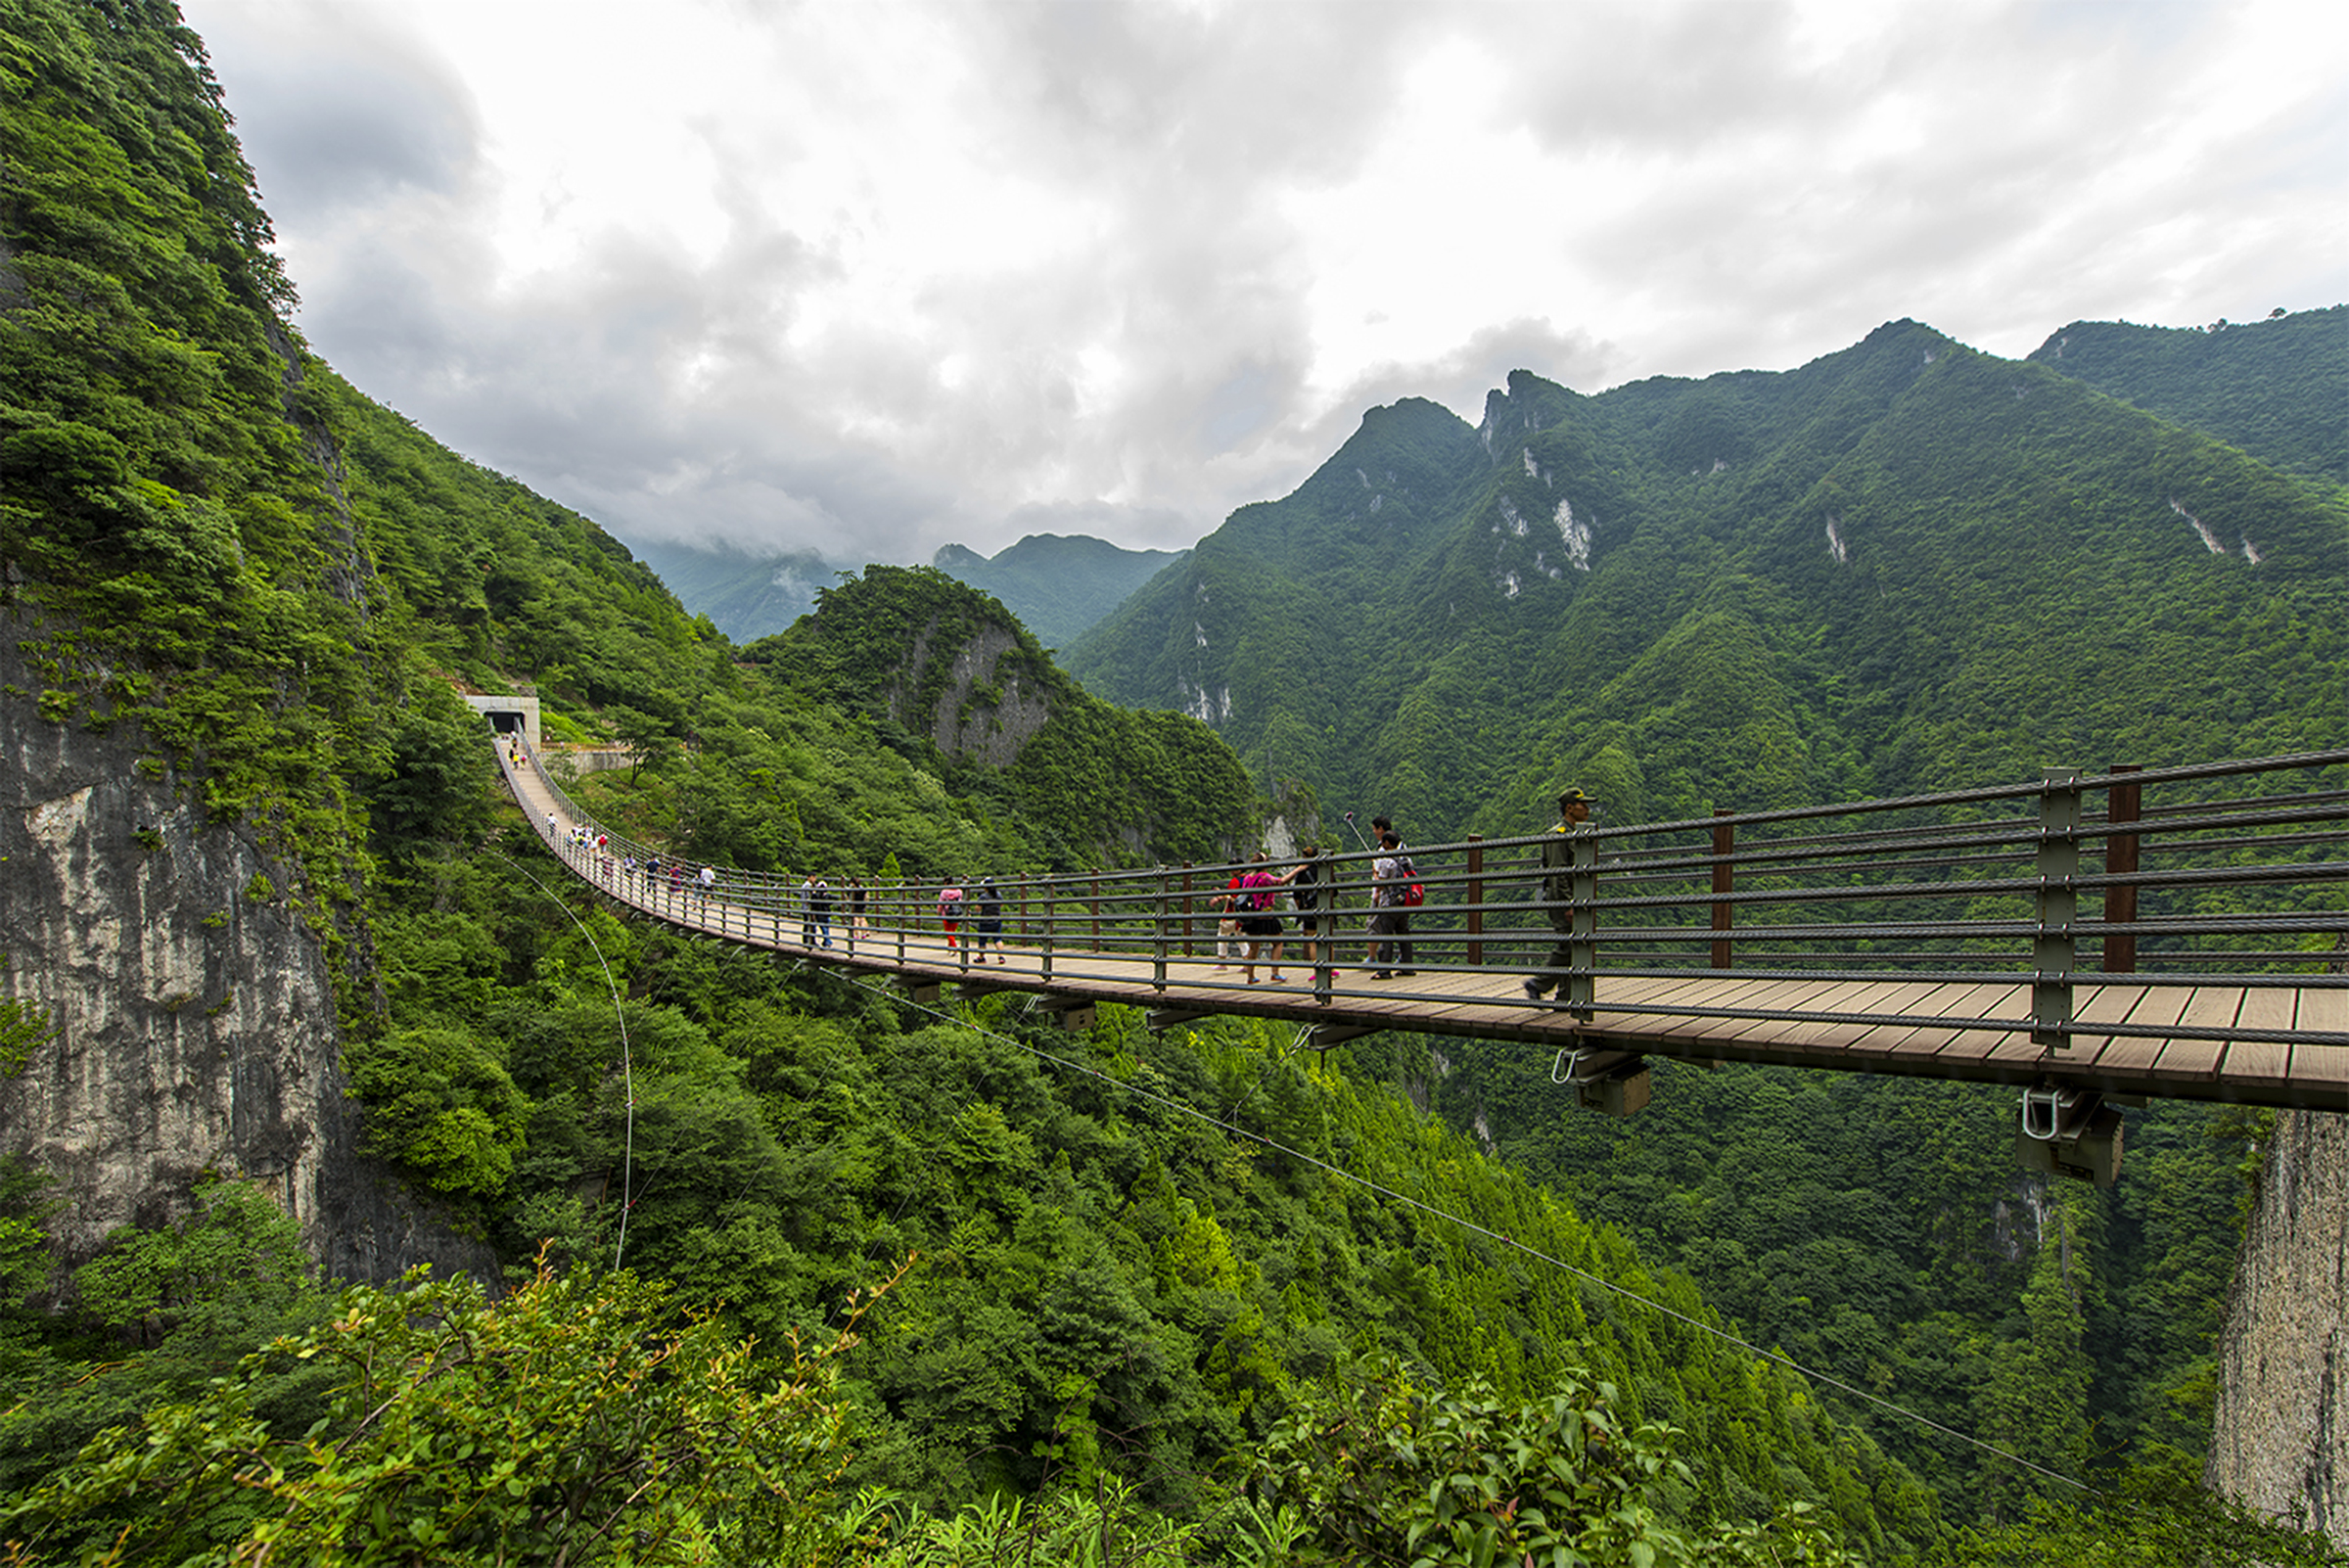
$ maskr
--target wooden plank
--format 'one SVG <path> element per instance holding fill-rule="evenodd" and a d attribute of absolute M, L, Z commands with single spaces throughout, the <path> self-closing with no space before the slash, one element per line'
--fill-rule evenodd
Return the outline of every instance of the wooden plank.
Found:
<path fill-rule="evenodd" d="M 1746 1004 L 1768 1011 L 1848 1011 L 1842 1000 L 1860 989 L 1851 983 L 1823 979 L 1807 981 L 1772 981 Z M 1717 1020 L 1714 1038 L 1729 1042 L 1751 1045 L 1778 1041 L 1794 1031 L 1798 1043 L 1809 1044 L 1819 1025 L 1798 1020 L 1753 1019 L 1740 1021 Z"/>
<path fill-rule="evenodd" d="M 2220 1074 L 2230 1084 L 2247 1085 L 2280 1085 L 2287 1079 L 2291 1047 L 2285 1042 L 2236 1039 L 2226 1044 Z M 2234 1026 L 2237 1030 L 2290 1030 L 2297 1011 L 2298 992 L 2282 989 L 2247 988 Z"/>
<path fill-rule="evenodd" d="M 2152 988 L 2140 984 L 2098 984 L 2082 988 L 2076 994 L 2075 1024 L 2127 1024 L 2133 1012 L 2142 1004 Z M 2071 1068 L 2093 1066 L 2115 1037 L 2097 1034 L 2073 1034 L 2069 1047 L 2050 1054 Z"/>
<path fill-rule="evenodd" d="M 1797 1042 L 1823 1050 L 1842 1050 L 1874 1026 L 1789 1020 L 1757 1021 L 1756 1027 L 1741 1037 L 1748 1044 Z M 1896 1010 L 1883 1004 L 1915 983 L 1886 980 L 1866 983 L 1831 982 L 1827 992 L 1807 997 L 1803 1007 L 1815 1012 L 1874 1013 Z"/>
<path fill-rule="evenodd" d="M 2190 993 L 2177 1023 L 2180 1028 L 2210 1029 L 2234 1029 L 2246 996 L 2246 987 L 2223 986 L 2196 987 Z M 2158 1057 L 2157 1070 L 2165 1078 L 2175 1076 L 2198 1079 L 2214 1079 L 2225 1053 L 2225 1039 L 2172 1038 L 2165 1043 Z"/>
<path fill-rule="evenodd" d="M 2294 1089 L 2349 1109 L 2342 1101 L 2349 1100 L 2349 1046 L 2297 1043 L 2292 1046 L 2289 1083 Z M 2349 991 L 2303 989 L 2300 992 L 2295 1030 L 2334 1034 L 2349 1033 Z"/>
<path fill-rule="evenodd" d="M 1888 1031 L 1884 1038 L 1869 1038 L 1856 1048 L 1882 1059 L 1911 1064 L 1943 1058 L 1978 1060 L 1987 1057 L 2010 1032 L 1992 1029 L 1964 1029 L 1942 1025 L 1917 1025 Z M 2024 1016 L 2028 1012 L 2028 982 L 1958 983 L 1936 989 L 1936 993 L 1921 1000 L 1915 1010 L 1926 1016 L 1992 1018 Z"/>
<path fill-rule="evenodd" d="M 1881 1014 L 1927 1014 L 1938 1010 L 1939 1001 L 1963 992 L 1967 988 L 1953 983 L 1904 979 L 1889 982 L 1867 1010 Z M 1881 1054 L 1885 1043 L 1907 1036 L 1911 1025 L 1877 1024 L 1865 1026 L 1836 1026 L 1851 1033 L 1840 1038 L 1840 1052 L 1854 1055 Z"/>

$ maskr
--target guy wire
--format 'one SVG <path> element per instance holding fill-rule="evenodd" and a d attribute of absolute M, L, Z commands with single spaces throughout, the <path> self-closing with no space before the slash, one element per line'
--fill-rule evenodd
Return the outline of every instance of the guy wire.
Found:
<path fill-rule="evenodd" d="M 937 1007 L 915 1001 L 860 979 L 853 983 L 875 994 L 1026 1051 L 1043 1061 L 1091 1078 L 1215 1127 L 1231 1135 L 1313 1167 L 1373 1193 L 1484 1237 L 1789 1370 L 2032 1472 L 2091 1495 L 2099 1495 L 2096 1488 L 1894 1403 L 1833 1375 L 1808 1367 L 1781 1353 L 1769 1350 L 1543 1251 L 1502 1232 L 1389 1187 L 1152 1089 L 1121 1081 L 1097 1068 L 1050 1052 Z"/>

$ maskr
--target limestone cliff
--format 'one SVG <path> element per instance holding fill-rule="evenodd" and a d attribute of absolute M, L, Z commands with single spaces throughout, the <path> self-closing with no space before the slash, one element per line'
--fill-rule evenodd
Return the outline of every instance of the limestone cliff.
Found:
<path fill-rule="evenodd" d="M 2205 1484 L 2274 1516 L 2294 1518 L 2349 1545 L 2349 1116 L 2298 1110 L 2280 1114 L 2234 1282 L 2219 1346 L 2220 1379 Z"/>
<path fill-rule="evenodd" d="M 38 679 L 18 653 L 23 625 L 0 614 L 0 991 L 46 1010 L 52 1032 L 19 1075 L 0 1082 L 0 1154 L 28 1156 L 47 1173 L 63 1205 L 49 1224 L 63 1265 L 85 1259 L 115 1225 L 161 1221 L 184 1204 L 193 1177 L 207 1169 L 256 1181 L 299 1220 L 313 1255 L 337 1277 L 384 1279 L 418 1261 L 495 1276 L 488 1251 L 446 1232 L 375 1162 L 358 1156 L 354 1105 L 345 1098 L 339 1063 L 337 1012 L 322 944 L 278 893 L 293 881 L 245 824 L 210 824 L 160 749 L 128 721 L 98 729 L 41 715 Z"/>

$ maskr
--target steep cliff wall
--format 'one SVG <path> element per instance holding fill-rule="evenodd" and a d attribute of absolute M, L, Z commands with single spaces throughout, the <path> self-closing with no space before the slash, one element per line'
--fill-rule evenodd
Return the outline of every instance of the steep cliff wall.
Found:
<path fill-rule="evenodd" d="M 2281 1113 L 2234 1281 L 2220 1345 L 2219 1392 L 2205 1483 L 2254 1507 L 2284 1519 L 2298 1514 L 2312 1527 L 2349 1545 L 2349 1117 L 2318 1112 Z"/>
<path fill-rule="evenodd" d="M 39 678 L 19 656 L 22 623 L 0 614 L 0 991 L 46 1009 L 53 1030 L 20 1074 L 0 1083 L 0 1154 L 30 1156 L 50 1176 L 63 1207 L 49 1223 L 63 1264 L 85 1259 L 115 1225 L 160 1221 L 183 1205 L 193 1177 L 207 1169 L 255 1180 L 299 1220 L 313 1255 L 338 1277 L 383 1279 L 419 1261 L 494 1276 L 493 1258 L 436 1223 L 377 1163 L 357 1156 L 354 1113 L 340 1077 L 336 1009 L 321 943 L 274 892 L 293 882 L 244 824 L 208 825 L 160 750 L 132 723 L 97 730 L 41 716 Z"/>

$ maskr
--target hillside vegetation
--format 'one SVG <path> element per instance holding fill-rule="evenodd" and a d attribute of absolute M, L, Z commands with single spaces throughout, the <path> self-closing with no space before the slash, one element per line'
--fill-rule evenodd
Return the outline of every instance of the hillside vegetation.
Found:
<path fill-rule="evenodd" d="M 2277 468 L 2340 484 L 2349 482 L 2349 439 L 2343 437 L 2342 391 L 2349 382 L 2349 304 L 2276 316 L 2260 322 L 2221 324 L 2216 330 L 2148 327 L 2120 322 L 2075 322 L 2054 333 L 2028 357 L 2152 414 L 2211 435 Z"/>
<path fill-rule="evenodd" d="M 341 967 L 344 1059 L 371 1149 L 511 1265 L 506 1281 L 318 1282 L 284 1217 L 229 1171 L 86 1259 L 53 1259 L 40 1229 L 66 1172 L 0 1172 L 0 1533 L 16 1561 L 1104 1562 L 1747 1564 L 2029 1560 L 2086 1528 L 2096 1551 L 2247 1540 L 2267 1561 L 2315 1560 L 2307 1544 L 2166 1493 L 2087 1517 L 2014 1476 L 1945 1498 L 1787 1367 L 1729 1340 L 1691 1281 L 1579 1211 L 1556 1149 L 1528 1148 L 1543 1186 L 1386 1087 L 1422 1070 L 1413 1044 L 1376 1036 L 1309 1063 L 1283 1032 L 1230 1022 L 1157 1033 L 1119 1009 L 1073 1036 L 1004 994 L 941 1012 L 820 970 L 622 920 L 563 881 L 506 801 L 459 687 L 535 690 L 552 738 L 623 747 L 636 763 L 582 783 L 589 805 L 673 855 L 878 878 L 1205 853 L 1252 832 L 1259 808 L 1241 761 L 1199 720 L 1085 701 L 998 605 L 934 573 L 868 570 L 783 637 L 739 650 L 593 524 L 456 456 L 334 376 L 282 322 L 289 295 L 199 42 L 161 0 L 0 0 L 1 592 L 44 663 L 44 691 L 0 693 L 11 727 L 138 725 L 197 778 L 216 822 L 255 826 L 305 868 L 292 890 Z M 1483 484 L 1522 595 L 1583 569 L 1512 530 L 1493 472 L 1543 478 L 1427 404 L 1375 414 L 1313 508 L 1267 510 L 1290 577 L 1361 508 L 1420 528 Z M 1707 607 L 1677 646 L 1773 655 L 1804 623 L 1761 583 L 1713 599 L 1701 534 L 1655 569 Z M 1372 627 L 1390 652 L 1432 651 L 1451 684 L 1414 692 L 1418 723 L 1448 725 L 1504 645 L 1426 626 Z M 1361 570 L 1463 597 L 1487 570 L 1415 545 Z M 1215 594 L 1281 586 L 1217 547 Z M 21 1068 L 47 1044 L 15 1013 L 0 1039 Z M 1573 402 L 1529 379 L 1503 410 Z M 1737 436 L 1728 415 L 1684 434 L 1698 451 Z M 2260 522 L 2255 536 L 2288 567 L 2298 535 Z"/>
<path fill-rule="evenodd" d="M 1369 414 L 1353 439 L 1286 499 L 1244 508 L 1069 652 L 1070 669 L 1113 701 L 1182 708 L 1216 725 L 1267 788 L 1290 776 L 1311 782 L 1328 804 L 1390 811 L 1423 841 L 1537 829 L 1560 784 L 1582 782 L 1627 822 L 2034 775 L 2043 764 L 2158 763 L 2332 746 L 2349 732 L 2349 502 L 2339 484 L 2285 474 L 2203 434 L 2122 405 L 2042 365 L 1998 360 L 1906 321 L 1793 372 L 1642 382 L 1588 398 L 1522 372 L 1490 397 L 1481 428 L 1412 399 Z M 2319 353 L 2311 392 L 2330 411 L 2349 401 L 2349 376 Z"/>

